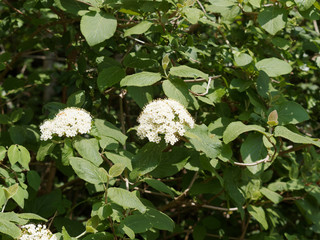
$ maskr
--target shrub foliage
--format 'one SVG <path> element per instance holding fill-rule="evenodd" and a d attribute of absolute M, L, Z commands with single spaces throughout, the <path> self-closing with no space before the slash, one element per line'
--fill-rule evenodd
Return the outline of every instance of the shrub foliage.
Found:
<path fill-rule="evenodd" d="M 317 239 L 320 233 L 319 140 L 319 91 L 320 43 L 318 23 L 320 16 L 320 3 L 315 0 L 81 0 L 37 0 L 15 1 L 5 0 L 0 3 L 0 89 L 0 125 L 0 232 L 3 239 L 17 239 L 21 234 L 21 226 L 31 223 L 44 224 L 60 239 L 96 240 L 101 239 L 273 239 Z M 159 144 L 137 137 L 138 117 L 144 106 L 153 100 L 167 98 L 177 101 L 188 111 L 195 121 L 194 128 L 185 128 L 177 142 L 166 143 L 163 136 Z M 71 137 L 54 135 L 52 139 L 41 141 L 40 125 L 46 120 L 54 118 L 60 110 L 69 107 L 85 109 L 92 117 L 91 132 Z"/>

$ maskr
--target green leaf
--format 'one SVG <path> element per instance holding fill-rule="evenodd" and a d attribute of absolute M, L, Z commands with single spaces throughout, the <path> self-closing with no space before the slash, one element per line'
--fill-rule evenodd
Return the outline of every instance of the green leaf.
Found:
<path fill-rule="evenodd" d="M 94 138 L 88 139 L 83 138 L 81 137 L 77 137 L 74 142 L 73 144 L 75 148 L 82 157 L 88 160 L 94 164 L 94 165 L 99 166 L 103 161 L 102 157 L 100 155 L 99 149 L 99 145 L 98 140 Z"/>
<path fill-rule="evenodd" d="M 163 150 L 165 145 L 163 144 L 158 144 L 150 142 L 149 142 L 142 147 L 134 157 L 132 161 L 133 170 L 130 174 L 130 178 L 135 178 L 143 175 L 150 172 L 155 169 L 158 165 L 161 159 L 162 154 L 162 150 Z"/>
<path fill-rule="evenodd" d="M 101 92 L 110 87 L 116 84 L 122 80 L 125 76 L 125 71 L 120 67 L 116 66 L 112 66 L 102 70 L 99 74 L 97 79 L 97 83 L 98 87 Z"/>
<path fill-rule="evenodd" d="M 98 184 L 104 182 L 104 179 L 102 175 L 101 177 L 101 172 L 100 172 L 98 167 L 87 160 L 77 157 L 70 157 L 70 163 L 75 172 L 78 176 L 80 178 L 90 183 L 94 184 Z"/>
<path fill-rule="evenodd" d="M 105 152 L 105 154 L 109 160 L 110 159 L 114 164 L 122 164 L 126 167 L 131 171 L 132 171 L 132 166 L 131 159 L 134 157 L 130 155 L 129 156 L 125 156 L 129 154 L 118 154 L 109 152 Z"/>
<path fill-rule="evenodd" d="M 304 121 L 309 120 L 309 116 L 306 110 L 299 104 L 295 102 L 290 101 L 286 101 L 273 107 L 272 110 L 277 110 L 278 116 L 278 121 L 280 125 L 293 124 L 295 124 L 300 123 Z"/>
<path fill-rule="evenodd" d="M 36 157 L 37 161 L 43 161 L 47 155 L 50 155 L 56 145 L 56 144 L 50 141 L 41 141 L 40 146 L 37 153 Z"/>
<path fill-rule="evenodd" d="M 265 130 L 263 127 L 256 125 L 246 125 L 239 121 L 235 122 L 233 122 L 229 124 L 223 134 L 223 140 L 226 144 L 236 139 L 240 134 L 250 131 L 255 131 L 259 132 L 263 134 L 266 134 Z"/>
<path fill-rule="evenodd" d="M 8 199 L 12 198 L 15 194 L 17 194 L 19 188 L 19 184 L 18 183 L 14 183 L 16 184 L 9 186 L 11 187 L 6 188 L 2 188 L 4 189 L 4 194 L 5 192 L 6 199 Z"/>
<path fill-rule="evenodd" d="M 29 151 L 24 147 L 20 145 L 11 145 L 8 150 L 8 157 L 11 164 L 12 165 L 13 165 L 18 162 L 19 164 L 20 162 L 21 166 L 28 170 L 29 170 L 29 163 L 31 159 Z"/>
<path fill-rule="evenodd" d="M 27 177 L 28 185 L 36 191 L 38 191 L 39 188 L 41 183 L 41 178 L 37 172 L 33 170 L 27 172 Z"/>
<path fill-rule="evenodd" d="M 267 150 L 264 145 L 262 138 L 264 136 L 258 133 L 250 133 L 246 139 L 242 144 L 240 150 L 243 162 L 246 163 L 253 163 L 259 160 L 264 159 L 267 155 Z M 254 174 L 265 170 L 272 164 L 270 163 L 263 163 L 253 166 L 247 166 L 248 170 Z"/>
<path fill-rule="evenodd" d="M 85 91 L 83 90 L 79 90 L 81 91 L 78 91 L 72 94 L 68 97 L 67 104 L 68 107 L 82 107 L 85 102 Z"/>
<path fill-rule="evenodd" d="M 294 2 L 295 2 L 297 6 L 300 11 L 305 11 L 309 9 L 309 8 L 313 6 L 313 4 L 317 1 L 315 0 L 294 0 Z"/>
<path fill-rule="evenodd" d="M 108 197 L 115 203 L 125 208 L 133 208 L 138 210 L 142 213 L 146 212 L 146 208 L 143 204 L 135 194 L 135 193 L 127 191 L 127 190 L 120 188 L 115 188 L 113 187 L 108 189 Z"/>
<path fill-rule="evenodd" d="M 116 177 L 120 175 L 121 175 L 124 170 L 126 166 L 124 164 L 120 163 L 116 163 L 116 164 L 112 166 L 109 170 L 109 175 L 112 177 Z"/>
<path fill-rule="evenodd" d="M 265 213 L 262 207 L 258 207 L 251 205 L 248 206 L 248 211 L 250 214 L 252 216 L 260 223 L 265 230 L 269 229 L 268 228 L 268 224 L 266 218 Z"/>
<path fill-rule="evenodd" d="M 183 65 L 176 67 L 172 67 L 168 73 L 174 76 L 182 77 L 187 78 L 203 78 L 208 79 L 208 74 L 206 74 L 199 70 L 185 65 Z"/>
<path fill-rule="evenodd" d="M 184 8 L 183 12 L 185 15 L 187 20 L 192 24 L 197 24 L 200 18 L 205 14 L 202 13 L 204 12 L 199 9 L 195 8 Z"/>
<path fill-rule="evenodd" d="M 147 210 L 146 215 L 146 216 L 152 224 L 153 228 L 160 229 L 158 230 L 163 230 L 172 232 L 174 228 L 175 224 L 173 220 L 165 214 L 155 209 L 151 208 Z"/>
<path fill-rule="evenodd" d="M 264 187 L 263 186 L 260 190 L 261 193 L 270 200 L 274 203 L 276 204 L 280 202 L 284 198 L 281 195 L 275 192 L 270 190 L 270 189 Z"/>
<path fill-rule="evenodd" d="M 115 126 L 111 123 L 107 121 L 100 119 L 95 119 L 94 121 L 94 125 L 95 125 L 98 131 L 98 133 L 102 136 L 110 137 L 116 140 L 122 144 L 123 146 L 125 143 L 127 138 L 120 130 L 120 129 Z"/>
<path fill-rule="evenodd" d="M 0 232 L 4 234 L 8 235 L 17 240 L 21 233 L 20 229 L 13 223 L 3 218 L 0 218 Z"/>
<path fill-rule="evenodd" d="M 165 80 L 162 85 L 163 90 L 165 94 L 168 98 L 171 98 L 176 100 L 186 107 L 187 107 L 190 101 L 192 101 L 188 91 L 188 88 L 186 84 L 180 79 L 177 79 L 173 80 Z"/>
<path fill-rule="evenodd" d="M 163 58 L 162 59 L 162 67 L 165 72 L 170 62 L 170 57 L 169 59 L 170 54 L 165 54 Z"/>
<path fill-rule="evenodd" d="M 32 219 L 33 220 L 37 220 L 47 222 L 48 220 L 36 214 L 32 213 L 21 213 L 17 215 L 19 216 L 19 218 L 30 220 Z"/>
<path fill-rule="evenodd" d="M 222 145 L 220 140 L 214 134 L 210 134 L 207 129 L 206 125 L 202 124 L 203 125 L 195 125 L 194 129 L 189 129 L 185 134 L 185 135 L 189 140 L 192 146 L 198 151 L 204 152 L 208 158 L 215 158 L 221 153 L 221 149 Z"/>
<path fill-rule="evenodd" d="M 79 11 L 84 10 L 88 8 L 88 5 L 85 4 L 81 2 L 72 0 L 54 0 L 55 3 L 58 7 L 60 9 L 63 11 L 65 11 L 72 14 L 77 15 Z"/>
<path fill-rule="evenodd" d="M 287 74 L 291 72 L 292 71 L 292 67 L 286 62 L 277 58 L 271 57 L 273 58 L 267 58 L 260 61 L 255 64 L 257 65 L 255 65 L 258 70 L 263 71 L 270 77 L 275 77 Z"/>
<path fill-rule="evenodd" d="M 127 76 L 121 80 L 120 84 L 122 87 L 125 86 L 136 86 L 140 87 L 153 85 L 155 83 L 161 80 L 161 78 L 162 78 L 160 73 L 148 72 L 139 72 L 141 73 L 137 73 L 130 75 Z"/>
<path fill-rule="evenodd" d="M 121 225 L 119 227 L 121 226 L 121 228 L 120 228 L 124 233 L 128 235 L 130 239 L 135 239 L 135 234 L 133 230 L 126 225 Z"/>
<path fill-rule="evenodd" d="M 124 32 L 124 37 L 130 36 L 136 34 L 142 34 L 149 30 L 149 29 L 153 24 L 152 22 L 144 21 L 141 22 L 133 27 L 132 27 Z"/>
<path fill-rule="evenodd" d="M 150 220 L 144 215 L 140 214 L 134 214 L 136 215 L 131 215 L 126 217 L 123 221 L 121 221 L 120 227 L 121 229 L 123 224 L 124 225 L 131 229 L 135 234 L 140 233 L 142 233 L 148 231 L 151 227 L 152 229 L 152 224 Z"/>
<path fill-rule="evenodd" d="M 174 198 L 174 194 L 173 192 L 167 185 L 160 181 L 155 179 L 147 178 L 143 180 L 148 184 L 148 185 L 157 190 L 160 192 L 166 193 L 170 195 L 173 199 Z"/>
<path fill-rule="evenodd" d="M 278 7 L 273 6 L 271 7 L 266 7 L 258 16 L 258 22 L 264 30 L 265 30 L 270 34 L 274 35 L 285 27 L 287 20 L 287 14 L 288 14 L 286 10 Z"/>
<path fill-rule="evenodd" d="M 239 170 L 236 168 L 228 168 L 226 169 L 225 169 L 223 177 L 224 186 L 226 191 L 237 207 L 239 212 L 240 212 L 242 217 L 243 217 L 244 213 L 243 209 L 243 205 L 245 202 L 245 198 L 242 191 L 241 192 L 238 186 L 238 181 Z"/>
<path fill-rule="evenodd" d="M 91 12 L 87 13 L 81 18 L 80 27 L 81 32 L 84 36 L 89 46 L 93 46 L 98 44 L 110 38 L 114 35 L 117 26 L 117 22 L 116 18 L 112 15 L 103 11 L 98 11 L 100 12 Z"/>
<path fill-rule="evenodd" d="M 172 151 L 162 153 L 162 155 L 160 163 L 150 174 L 154 177 L 161 178 L 171 176 L 180 171 L 185 165 L 190 157 L 191 153 L 187 150 L 183 148 L 178 147 L 174 147 L 173 146 Z"/>
<path fill-rule="evenodd" d="M 0 162 L 5 158 L 7 151 L 5 147 L 4 146 L 0 146 Z"/>
<path fill-rule="evenodd" d="M 245 66 L 252 62 L 253 59 L 252 58 L 249 54 L 244 53 L 240 53 L 236 55 L 235 55 L 234 59 L 237 66 L 241 66 L 239 67 Z"/>
<path fill-rule="evenodd" d="M 20 186 L 19 185 L 17 193 L 11 198 L 23 209 L 24 207 L 24 203 L 25 199 L 27 199 L 29 195 L 27 191 L 23 188 Z"/>
<path fill-rule="evenodd" d="M 278 115 L 277 110 L 274 110 L 269 114 L 267 124 L 272 127 L 277 126 L 278 124 Z"/>
<path fill-rule="evenodd" d="M 92 217 L 86 222 L 86 232 L 91 233 L 95 233 L 99 231 L 95 228 L 97 228 L 100 221 L 99 217 L 96 215 Z"/>
<path fill-rule="evenodd" d="M 297 133 L 293 132 L 287 128 L 283 126 L 277 126 L 274 131 L 275 138 L 276 137 L 281 137 L 289 140 L 295 143 L 310 144 L 320 147 L 320 143 L 319 139 L 309 138 L 311 137 L 301 135 Z"/>

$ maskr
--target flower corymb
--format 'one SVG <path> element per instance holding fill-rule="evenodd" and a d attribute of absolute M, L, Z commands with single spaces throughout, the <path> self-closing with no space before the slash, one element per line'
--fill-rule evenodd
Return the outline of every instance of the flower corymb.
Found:
<path fill-rule="evenodd" d="M 179 140 L 179 136 L 183 136 L 185 132 L 185 126 L 192 128 L 194 127 L 194 120 L 184 106 L 178 102 L 174 100 L 170 99 L 159 99 L 153 101 L 145 106 L 137 121 L 141 124 L 137 127 L 137 135 L 141 138 L 147 137 L 150 142 L 154 142 L 159 143 L 161 140 L 161 135 L 164 135 L 165 142 L 173 145 Z"/>
<path fill-rule="evenodd" d="M 38 224 L 39 225 L 32 224 L 28 224 L 21 227 L 21 229 L 22 235 L 19 238 L 19 240 L 55 240 L 57 239 L 55 235 L 53 235 L 49 229 L 46 229 L 46 227 L 47 226 Z"/>
<path fill-rule="evenodd" d="M 40 128 L 41 134 L 40 139 L 44 141 L 51 139 L 55 135 L 62 137 L 62 136 L 69 137 L 73 137 L 79 134 L 83 134 L 88 133 L 91 129 L 92 123 L 92 119 L 89 113 L 83 109 L 71 107 L 59 111 L 59 112 L 54 119 L 44 121 Z"/>

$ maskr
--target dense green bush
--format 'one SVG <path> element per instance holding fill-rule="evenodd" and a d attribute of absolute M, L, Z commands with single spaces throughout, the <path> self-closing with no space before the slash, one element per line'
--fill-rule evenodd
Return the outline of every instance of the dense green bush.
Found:
<path fill-rule="evenodd" d="M 315 0 L 131 0 L 37 0 L 15 1 L 5 0 L 0 3 L 0 89 L 1 130 L 0 145 L 0 232 L 3 239 L 20 238 L 22 226 L 28 223 L 44 224 L 60 239 L 206 239 L 318 239 L 320 232 L 320 196 L 319 127 L 320 103 L 319 98 L 320 36 L 317 22 L 320 18 L 320 3 Z M 173 146 L 162 139 L 158 144 L 138 137 L 140 116 L 145 105 L 154 99 L 174 99 L 186 108 L 195 121 L 195 125 L 185 123 L 185 131 L 171 136 Z M 83 108 L 92 116 L 92 128 L 70 136 L 41 137 L 40 126 L 47 119 L 56 119 L 56 134 L 71 117 L 63 110 L 67 107 Z M 150 116 L 166 122 L 159 100 L 155 105 L 162 117 L 157 117 L 155 109 Z M 183 117 L 175 112 L 174 122 Z M 152 127 L 163 127 L 161 122 Z"/>

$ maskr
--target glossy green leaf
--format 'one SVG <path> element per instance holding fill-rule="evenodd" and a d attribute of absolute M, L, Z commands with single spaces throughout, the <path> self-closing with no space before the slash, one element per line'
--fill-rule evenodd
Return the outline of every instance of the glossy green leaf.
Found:
<path fill-rule="evenodd" d="M 263 71 L 270 77 L 276 77 L 278 76 L 287 74 L 291 72 L 292 71 L 292 67 L 286 62 L 277 58 L 271 57 L 273 58 L 266 58 L 256 63 L 255 65 L 258 70 Z"/>
<path fill-rule="evenodd" d="M 124 190 L 126 189 L 112 187 L 108 189 L 108 197 L 115 203 L 125 208 L 131 208 L 139 210 L 142 214 L 143 213 L 146 211 L 146 207 L 143 204 L 135 194 L 135 193 Z"/>
<path fill-rule="evenodd" d="M 139 87 L 148 86 L 152 85 L 161 80 L 161 78 L 162 78 L 160 73 L 150 72 L 139 72 L 141 73 L 137 73 L 130 75 L 129 75 L 123 78 L 120 83 L 121 86 L 137 86 Z"/>
<path fill-rule="evenodd" d="M 81 18 L 80 27 L 81 32 L 84 36 L 89 46 L 93 46 L 103 42 L 104 41 L 110 38 L 114 35 L 117 26 L 117 22 L 116 18 L 112 15 L 108 13 L 101 11 L 97 12 L 93 11 L 87 13 Z"/>
<path fill-rule="evenodd" d="M 149 29 L 153 24 L 152 22 L 147 21 L 143 21 L 138 24 L 132 27 L 124 32 L 124 37 L 130 36 L 136 34 L 142 34 L 148 31 Z"/>

